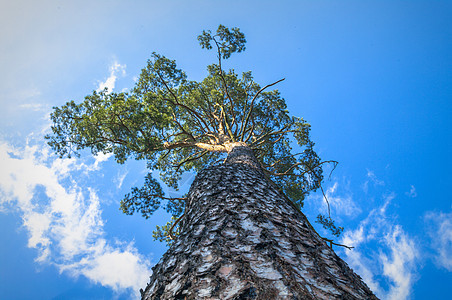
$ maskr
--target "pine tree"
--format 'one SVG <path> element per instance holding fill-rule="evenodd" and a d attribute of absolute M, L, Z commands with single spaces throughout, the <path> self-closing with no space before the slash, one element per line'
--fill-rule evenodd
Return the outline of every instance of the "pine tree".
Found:
<path fill-rule="evenodd" d="M 151 281 L 142 294 L 144 299 L 314 299 L 318 298 L 371 299 L 375 297 L 359 277 L 333 252 L 331 239 L 327 242 L 317 234 L 301 211 L 305 197 L 312 191 L 322 189 L 323 165 L 335 161 L 322 161 L 315 152 L 309 135 L 310 125 L 301 118 L 290 116 L 284 100 L 277 90 L 267 91 L 284 78 L 262 87 L 255 82 L 250 71 L 239 76 L 234 70 L 224 71 L 222 63 L 234 53 L 245 51 L 245 35 L 237 28 L 230 29 L 221 25 L 216 32 L 204 31 L 198 38 L 203 49 L 216 49 L 218 61 L 207 67 L 208 75 L 202 82 L 190 81 L 182 70 L 176 68 L 176 62 L 154 52 L 130 93 L 94 92 L 79 104 L 71 101 L 60 107 L 55 107 L 51 117 L 53 121 L 52 134 L 47 136 L 50 146 L 61 156 L 78 155 L 80 149 L 90 148 L 92 153 L 113 153 L 117 163 L 124 163 L 129 157 L 146 160 L 149 171 L 143 187 L 134 187 L 121 202 L 121 208 L 126 215 L 139 212 L 148 219 L 161 206 L 173 215 L 172 221 L 154 231 L 154 237 L 168 242 L 171 246 L 153 270 Z M 175 190 L 184 171 L 198 173 L 188 194 L 179 198 L 166 197 L 158 181 L 152 177 L 152 171 L 159 171 L 161 180 Z M 319 215 L 318 221 L 338 236 L 342 228 L 336 227 L 330 217 Z"/>

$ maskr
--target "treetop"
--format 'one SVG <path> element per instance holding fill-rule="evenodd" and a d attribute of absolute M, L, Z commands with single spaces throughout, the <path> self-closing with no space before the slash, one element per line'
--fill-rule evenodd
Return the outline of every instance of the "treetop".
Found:
<path fill-rule="evenodd" d="M 209 50 L 216 49 L 217 61 L 207 67 L 207 76 L 201 81 L 190 81 L 184 72 L 178 68 L 175 61 L 153 52 L 131 92 L 95 91 L 79 103 L 70 101 L 60 107 L 55 107 L 51 117 L 53 122 L 52 134 L 46 136 L 49 144 L 58 155 L 63 156 L 78 155 L 80 150 L 87 148 L 93 153 L 113 153 L 117 163 L 123 163 L 129 158 L 146 160 L 149 171 L 144 187 L 132 189 L 121 203 L 121 208 L 127 215 L 138 211 L 148 218 L 160 205 L 161 201 L 172 202 L 165 207 L 175 216 L 182 214 L 184 203 L 181 199 L 164 198 L 164 193 L 157 180 L 151 177 L 152 171 L 159 171 L 162 182 L 176 189 L 181 175 L 185 172 L 196 172 L 212 164 L 221 163 L 234 145 L 240 144 L 251 148 L 267 174 L 297 207 L 301 208 L 305 197 L 309 192 L 318 188 L 323 178 L 322 162 L 313 148 L 314 144 L 309 137 L 310 125 L 302 118 L 289 115 L 285 101 L 277 90 L 269 89 L 285 79 L 279 79 L 262 87 L 254 81 L 251 72 L 245 72 L 240 75 L 233 70 L 222 70 L 222 60 L 227 59 L 234 53 L 245 51 L 246 36 L 237 28 L 230 28 L 220 25 L 214 35 L 209 29 L 197 37 L 202 48 Z M 293 153 L 294 142 L 298 151 Z"/>

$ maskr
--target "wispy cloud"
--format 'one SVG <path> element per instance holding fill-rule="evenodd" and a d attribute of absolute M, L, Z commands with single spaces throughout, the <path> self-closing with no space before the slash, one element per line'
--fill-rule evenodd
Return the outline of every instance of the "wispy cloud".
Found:
<path fill-rule="evenodd" d="M 9 96 L 15 100 L 22 101 L 33 99 L 42 95 L 41 91 L 35 87 L 24 87 L 24 88 L 14 91 L 14 93 L 10 95 Z"/>
<path fill-rule="evenodd" d="M 410 191 L 405 193 L 408 197 L 414 198 L 417 197 L 417 193 L 416 189 L 414 185 L 411 185 L 410 187 Z"/>
<path fill-rule="evenodd" d="M 359 225 L 357 229 L 345 231 L 341 243 L 356 247 L 352 251 L 344 251 L 346 260 L 356 272 L 362 276 L 364 280 L 375 293 L 380 297 L 386 299 L 408 299 L 412 291 L 413 284 L 417 278 L 417 264 L 420 258 L 419 250 L 414 241 L 403 229 L 401 225 L 397 224 L 386 215 L 388 205 L 395 199 L 396 195 L 393 193 L 384 196 L 384 202 L 382 206 L 372 210 L 369 214 Z M 376 278 L 381 275 L 387 283 L 387 288 L 382 287 L 381 281 Z"/>
<path fill-rule="evenodd" d="M 434 260 L 436 265 L 449 271 L 452 271 L 452 212 L 448 213 L 440 212 L 426 212 L 424 219 L 427 225 L 427 231 L 430 236 L 431 240 L 431 245 L 434 251 Z"/>
<path fill-rule="evenodd" d="M 5 214 L 11 207 L 21 212 L 24 228 L 29 232 L 28 247 L 38 249 L 37 262 L 50 264 L 56 266 L 61 272 L 65 272 L 73 276 L 84 276 L 95 282 L 111 288 L 119 292 L 132 289 L 136 294 L 140 287 L 144 287 L 151 272 L 149 259 L 139 254 L 132 243 L 113 243 L 104 237 L 103 220 L 101 216 L 100 200 L 93 189 L 81 189 L 71 177 L 74 170 L 82 170 L 78 174 L 96 170 L 101 162 L 109 158 L 105 156 L 98 156 L 95 162 L 91 164 L 83 164 L 73 159 L 56 159 L 48 156 L 46 146 L 29 146 L 19 149 L 13 147 L 4 142 L 0 142 L 0 160 L 2 167 L 0 171 L 0 207 Z"/>
<path fill-rule="evenodd" d="M 326 192 L 327 198 L 336 214 L 340 216 L 352 217 L 356 217 L 357 215 L 361 213 L 361 209 L 353 200 L 351 192 L 347 192 L 342 195 L 338 195 L 338 182 L 335 182 L 332 187 L 328 188 Z M 323 204 L 326 209 L 326 203 L 324 200 Z"/>
<path fill-rule="evenodd" d="M 108 92 L 112 92 L 114 90 L 116 82 L 118 76 L 125 76 L 126 72 L 126 65 L 123 65 L 116 61 L 114 61 L 114 62 L 110 67 L 110 72 L 109 76 L 104 82 L 100 82 L 97 89 L 98 92 L 104 90 L 106 87 L 108 90 Z"/>
<path fill-rule="evenodd" d="M 374 172 L 370 170 L 367 170 L 367 176 L 368 180 L 373 183 L 375 187 L 376 186 L 383 186 L 385 184 L 383 180 L 378 179 Z M 367 186 L 368 182 L 368 181 L 365 183 Z"/>
<path fill-rule="evenodd" d="M 353 199 L 353 195 L 351 191 L 350 192 L 349 182 L 342 180 L 341 183 L 334 181 L 331 186 L 324 189 L 325 191 L 326 201 L 324 196 L 318 193 L 309 197 L 306 203 L 310 210 L 318 212 L 325 214 L 328 214 L 328 206 L 327 201 L 328 201 L 333 219 L 337 218 L 339 221 L 343 218 L 354 218 L 358 216 L 362 211 L 360 207 Z"/>
<path fill-rule="evenodd" d="M 400 225 L 395 225 L 390 232 L 385 235 L 384 240 L 385 245 L 389 248 L 389 254 L 382 252 L 380 254 L 380 259 L 383 265 L 383 273 L 392 283 L 388 292 L 387 297 L 389 299 L 407 299 L 410 295 L 413 284 L 417 276 L 416 271 L 416 262 L 420 256 L 413 239 L 412 239 L 405 233 Z"/>
<path fill-rule="evenodd" d="M 384 202 L 384 204 L 378 209 L 381 216 L 385 216 L 386 211 L 391 202 L 396 198 L 396 194 L 393 192 L 388 193 L 390 194 L 386 194 L 383 196 Z"/>
<path fill-rule="evenodd" d="M 127 169 L 126 171 L 120 172 L 118 172 L 117 177 L 116 175 L 115 181 L 117 185 L 118 190 L 119 189 L 121 188 L 124 181 L 124 180 L 128 174 L 128 173 Z"/>
<path fill-rule="evenodd" d="M 47 108 L 42 104 L 40 103 L 27 103 L 19 105 L 19 108 L 24 109 L 26 109 L 34 111 L 42 111 Z"/>

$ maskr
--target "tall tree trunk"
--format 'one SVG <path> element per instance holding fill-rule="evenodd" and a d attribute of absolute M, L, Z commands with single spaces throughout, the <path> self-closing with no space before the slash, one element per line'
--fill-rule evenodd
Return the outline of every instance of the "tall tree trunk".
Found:
<path fill-rule="evenodd" d="M 225 164 L 210 167 L 199 173 L 191 186 L 180 235 L 154 268 L 150 282 L 142 293 L 142 299 L 377 299 L 363 281 L 326 244 L 313 230 L 302 213 L 295 209 L 270 181 L 265 177 L 250 149 L 245 147 L 235 147 L 229 155 Z"/>

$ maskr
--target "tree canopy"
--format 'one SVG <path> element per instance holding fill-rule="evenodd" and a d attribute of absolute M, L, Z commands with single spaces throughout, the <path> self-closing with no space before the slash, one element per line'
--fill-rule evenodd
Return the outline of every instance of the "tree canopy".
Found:
<path fill-rule="evenodd" d="M 100 153 L 112 153 L 119 164 L 130 158 L 146 161 L 149 172 L 142 187 L 134 187 L 121 202 L 121 210 L 128 215 L 138 211 L 147 219 L 161 206 L 174 216 L 171 224 L 158 229 L 154 236 L 161 239 L 174 227 L 176 218 L 184 213 L 184 197 L 176 198 L 166 197 L 160 184 L 152 175 L 153 171 L 159 171 L 161 181 L 176 190 L 183 172 L 196 172 L 210 165 L 222 162 L 228 152 L 236 145 L 248 146 L 253 150 L 265 173 L 300 210 L 308 193 L 321 187 L 323 176 L 322 164 L 332 161 L 322 161 L 314 150 L 314 144 L 310 138 L 310 125 L 302 118 L 289 115 L 285 101 L 277 90 L 269 89 L 284 79 L 262 86 L 255 82 L 250 71 L 239 75 L 232 69 L 225 71 L 221 63 L 235 53 L 244 51 L 246 42 L 244 34 L 237 28 L 230 29 L 220 24 L 216 32 L 204 31 L 197 37 L 201 47 L 208 50 L 216 49 L 217 58 L 215 63 L 207 66 L 208 75 L 201 82 L 189 80 L 184 72 L 177 68 L 176 62 L 154 52 L 141 73 L 134 87 L 128 92 L 117 93 L 106 90 L 91 93 L 80 103 L 70 101 L 60 107 L 55 107 L 51 117 L 53 122 L 52 133 L 46 136 L 49 144 L 60 157 L 78 155 L 80 150 L 89 148 L 94 155 Z M 322 223 L 331 221 L 329 217 Z M 298 151 L 293 150 L 295 144 Z"/>

